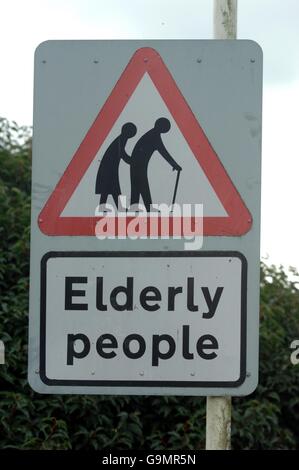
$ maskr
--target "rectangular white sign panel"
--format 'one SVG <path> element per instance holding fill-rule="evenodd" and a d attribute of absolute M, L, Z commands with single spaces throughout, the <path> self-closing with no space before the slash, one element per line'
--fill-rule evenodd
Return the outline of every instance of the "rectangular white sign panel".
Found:
<path fill-rule="evenodd" d="M 134 253 L 51 252 L 45 255 L 42 261 L 41 342 L 41 377 L 46 385 L 64 385 L 109 386 L 117 391 L 118 386 L 140 387 L 167 386 L 189 388 L 203 386 L 237 386 L 244 381 L 246 368 L 245 359 L 246 323 L 246 280 L 247 264 L 245 258 L 238 253 L 215 252 L 163 253 L 156 252 Z"/>

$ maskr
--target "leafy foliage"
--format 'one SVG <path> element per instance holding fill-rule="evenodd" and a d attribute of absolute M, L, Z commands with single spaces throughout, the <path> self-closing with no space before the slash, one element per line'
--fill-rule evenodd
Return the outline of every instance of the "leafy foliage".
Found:
<path fill-rule="evenodd" d="M 46 396 L 38 395 L 31 390 L 27 382 L 27 330 L 28 316 L 30 173 L 31 149 L 30 129 L 20 128 L 1 118 L 0 123 L 0 275 L 0 337 L 6 344 L 6 365 L 0 365 L 0 448 L 37 449 L 186 449 L 203 449 L 205 439 L 205 399 L 190 397 L 159 397 Z M 299 294 L 296 285 L 281 268 L 261 266 L 260 386 L 250 397 L 233 399 L 232 446 L 236 449 L 294 449 L 299 447 L 299 409 L 298 378 L 299 366 L 290 365 L 290 342 L 299 337 Z M 291 273 L 296 280 L 296 272 Z"/>

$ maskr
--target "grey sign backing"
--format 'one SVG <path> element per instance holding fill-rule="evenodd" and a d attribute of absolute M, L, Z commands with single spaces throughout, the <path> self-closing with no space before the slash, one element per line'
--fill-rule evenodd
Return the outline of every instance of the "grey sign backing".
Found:
<path fill-rule="evenodd" d="M 258 45 L 252 41 L 176 40 L 170 41 L 51 41 L 40 44 L 35 55 L 34 119 L 32 185 L 30 306 L 28 378 L 32 388 L 41 393 L 189 395 L 247 395 L 255 389 L 258 380 L 259 269 L 260 217 L 262 54 Z M 136 51 L 145 47 L 154 49 L 160 55 L 251 216 L 249 230 L 242 235 L 204 236 L 202 248 L 195 252 L 185 251 L 185 239 L 112 239 L 101 240 L 89 235 L 50 235 L 41 229 L 40 215 L 117 82 Z M 190 146 L 185 147 L 172 121 L 174 141 L 165 139 L 173 153 L 181 145 L 177 161 L 183 168 L 176 196 L 180 202 L 203 203 L 203 212 L 214 217 L 225 217 L 224 202 L 217 199 L 204 173 L 193 171 Z M 62 216 L 87 217 L 93 200 L 85 204 L 84 194 L 88 189 L 94 198 L 93 181 L 86 168 L 86 177 L 78 180 L 78 189 L 65 207 Z M 136 304 L 142 297 L 143 303 L 134 310 L 118 311 L 109 302 L 111 290 L 123 284 L 133 277 Z M 191 311 L 183 294 L 178 296 L 173 311 L 166 299 L 169 288 L 181 286 L 184 293 L 193 278 L 197 289 L 194 301 L 199 310 Z M 157 170 L 153 162 L 153 174 L 157 175 L 153 188 L 153 194 L 162 186 L 169 204 L 175 180 L 174 174 L 168 189 L 167 166 Z M 132 103 L 132 111 L 137 128 L 148 125 L 142 118 L 147 114 L 140 87 L 141 105 Z M 102 312 L 94 303 L 95 285 L 104 281 L 107 310 Z M 161 300 L 156 290 L 156 302 L 149 301 L 141 291 L 151 285 L 160 291 Z M 218 302 L 214 311 L 208 309 L 218 290 Z M 154 303 L 158 304 L 157 311 L 146 311 Z M 107 341 L 98 338 L 103 334 L 111 334 Z M 129 189 L 124 170 L 123 187 Z M 114 352 L 115 356 L 105 359 L 105 353 Z M 55 233 L 55 219 L 50 224 Z M 85 335 L 76 340 L 75 334 Z M 186 350 L 187 335 L 190 349 Z"/>

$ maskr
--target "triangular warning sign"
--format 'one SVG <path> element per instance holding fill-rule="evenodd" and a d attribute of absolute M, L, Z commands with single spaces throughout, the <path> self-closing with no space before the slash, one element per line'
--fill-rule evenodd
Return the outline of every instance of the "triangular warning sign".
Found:
<path fill-rule="evenodd" d="M 151 132 L 149 126 L 164 126 L 167 121 L 172 128 L 167 152 L 167 134 L 165 133 L 156 150 L 163 155 L 165 166 L 155 167 L 156 162 L 152 167 L 153 176 L 151 182 L 152 192 L 159 191 L 161 202 L 171 204 L 171 199 L 165 200 L 164 194 L 168 172 L 174 175 L 182 174 L 180 188 L 173 184 L 177 203 L 203 203 L 203 236 L 239 236 L 247 233 L 252 224 L 252 218 L 249 212 L 206 136 L 157 51 L 150 48 L 141 48 L 136 51 L 83 140 L 40 214 L 38 220 L 41 231 L 47 235 L 58 236 L 94 236 L 97 223 L 102 217 L 84 212 L 84 204 L 78 204 L 84 197 L 86 189 L 95 193 L 94 187 L 96 183 L 95 170 L 99 165 L 97 157 L 100 150 L 102 156 L 108 147 L 113 149 L 113 142 L 107 138 L 112 134 L 115 125 L 119 134 L 121 125 L 116 127 L 121 115 L 129 108 L 131 125 L 134 119 L 139 132 L 145 135 L 135 144 L 134 150 L 128 151 L 127 171 L 131 172 L 131 178 L 140 174 L 131 162 L 140 162 L 138 155 L 138 143 L 140 148 L 145 149 Z M 143 118 L 143 128 L 138 119 L 147 115 L 147 106 L 138 106 L 138 96 L 146 96 L 150 104 L 148 108 L 157 109 L 157 113 L 148 113 L 147 120 Z M 147 154 L 143 153 L 144 167 L 148 170 L 146 161 L 153 149 Z M 184 161 L 190 159 L 189 172 L 184 171 Z M 200 196 L 195 197 L 190 191 L 194 187 Z M 140 198 L 146 199 L 146 194 L 139 188 Z M 105 156 L 109 175 L 109 160 Z M 94 199 L 99 201 L 99 195 L 93 194 Z M 93 175 L 95 181 L 91 182 L 89 174 Z M 106 185 L 100 180 L 100 195 L 102 185 Z M 168 151 L 172 143 L 173 151 Z M 177 171 L 171 173 L 169 167 Z M 153 161 L 164 161 L 152 158 Z M 168 129 L 161 130 L 168 133 Z"/>

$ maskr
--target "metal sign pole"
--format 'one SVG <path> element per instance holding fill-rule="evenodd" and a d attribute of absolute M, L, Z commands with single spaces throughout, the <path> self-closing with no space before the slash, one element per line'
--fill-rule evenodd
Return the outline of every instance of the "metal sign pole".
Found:
<path fill-rule="evenodd" d="M 206 450 L 230 450 L 231 444 L 231 397 L 207 397 L 206 414 Z"/>
<path fill-rule="evenodd" d="M 207 396 L 206 415 L 206 450 L 229 450 L 231 446 L 231 397 L 215 397 Z M 237 0 L 214 0 L 214 39 L 236 39 L 237 33 Z"/>
<path fill-rule="evenodd" d="M 236 39 L 237 35 L 237 0 L 214 0 L 214 39 Z"/>

